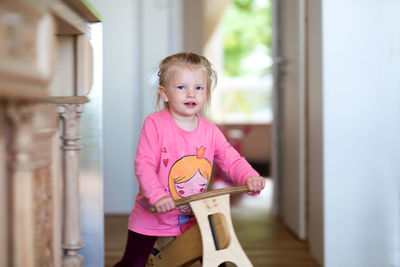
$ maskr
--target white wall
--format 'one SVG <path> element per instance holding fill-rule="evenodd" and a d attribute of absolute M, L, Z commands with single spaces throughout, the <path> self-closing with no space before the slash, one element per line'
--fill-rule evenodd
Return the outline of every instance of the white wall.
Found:
<path fill-rule="evenodd" d="M 400 17 L 400 1 L 368 0 L 324 0 L 323 5 L 323 97 L 324 167 L 325 267 L 369 267 L 400 266 L 400 197 L 399 193 L 400 161 L 400 37 L 399 33 Z"/>
<path fill-rule="evenodd" d="M 139 29 L 141 33 L 139 39 L 141 55 L 140 62 L 140 68 L 142 97 L 143 119 L 149 114 L 155 111 L 158 81 L 157 73 L 159 64 L 162 59 L 171 54 L 180 51 L 182 46 L 182 5 L 181 0 L 161 1 L 151 1 L 141 0 L 141 12 Z"/>
<path fill-rule="evenodd" d="M 90 0 L 94 7 L 99 11 L 103 18 L 103 92 L 104 140 L 104 213 L 128 213 L 133 206 L 133 202 L 137 189 L 133 169 L 133 162 L 141 121 L 138 67 L 138 20 L 138 1 L 122 0 L 117 1 L 97 0 Z"/>
<path fill-rule="evenodd" d="M 155 111 L 157 76 L 158 64 L 165 56 L 181 50 L 182 44 L 182 0 L 158 1 L 136 0 L 132 1 L 124 0 L 115 1 L 99 0 L 90 0 L 93 5 L 103 17 L 104 95 L 103 107 L 104 111 L 104 210 L 106 214 L 128 214 L 133 206 L 135 197 L 138 191 L 138 186 L 134 173 L 134 160 L 138 138 L 145 116 Z"/>
<path fill-rule="evenodd" d="M 81 117 L 80 122 L 79 134 L 81 137 L 78 144 L 83 147 L 80 151 L 79 179 L 80 197 L 80 221 L 81 225 L 82 239 L 84 246 L 79 252 L 84 257 L 85 267 L 91 267 L 104 266 L 104 235 L 103 190 L 103 148 L 102 107 L 103 94 L 102 85 L 102 24 L 96 23 L 91 26 L 91 42 L 93 46 L 94 64 L 93 75 L 93 85 L 90 93 L 88 97 L 90 101 L 84 105 L 84 111 Z"/>

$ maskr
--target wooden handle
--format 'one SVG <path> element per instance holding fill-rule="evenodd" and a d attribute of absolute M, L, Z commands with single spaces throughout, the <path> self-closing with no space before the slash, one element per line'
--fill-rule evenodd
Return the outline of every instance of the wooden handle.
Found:
<path fill-rule="evenodd" d="M 176 200 L 175 201 L 176 206 L 182 206 L 187 204 L 192 201 L 195 201 L 226 194 L 235 194 L 249 192 L 249 190 L 247 186 L 238 186 L 234 187 L 218 189 L 197 194 Z M 156 210 L 155 207 L 151 207 L 150 209 L 153 213 L 157 211 Z"/>
<path fill-rule="evenodd" d="M 234 187 L 218 189 L 214 190 L 189 196 L 181 199 L 175 200 L 176 207 L 177 206 L 182 206 L 187 204 L 192 201 L 202 200 L 207 198 L 212 197 L 218 196 L 226 194 L 236 194 L 240 193 L 249 192 L 249 190 L 247 186 L 238 186 Z"/>

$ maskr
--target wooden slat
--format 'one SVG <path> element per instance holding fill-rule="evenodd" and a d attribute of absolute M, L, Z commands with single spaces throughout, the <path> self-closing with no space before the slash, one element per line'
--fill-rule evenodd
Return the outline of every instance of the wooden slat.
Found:
<path fill-rule="evenodd" d="M 43 87 L 37 87 L 33 86 L 29 87 L 22 87 L 18 84 L 14 83 L 14 84 L 10 83 L 6 84 L 11 86 L 10 87 L 6 87 L 5 83 L 0 82 L 0 99 L 15 99 L 32 100 L 36 100 L 50 96 L 44 91 Z"/>
<path fill-rule="evenodd" d="M 89 99 L 85 96 L 72 96 L 70 97 L 53 97 L 42 99 L 41 98 L 41 102 L 51 103 L 58 104 L 84 104 L 89 102 Z"/>

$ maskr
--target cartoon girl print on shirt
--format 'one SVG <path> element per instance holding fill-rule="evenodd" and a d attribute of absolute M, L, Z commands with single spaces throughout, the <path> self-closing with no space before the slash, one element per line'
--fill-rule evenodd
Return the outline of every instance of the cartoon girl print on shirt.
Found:
<path fill-rule="evenodd" d="M 204 158 L 205 148 L 202 146 L 196 149 L 196 155 L 191 155 L 185 156 L 175 162 L 171 168 L 169 175 L 169 188 L 173 199 L 175 200 L 192 195 L 204 192 L 207 188 L 211 175 L 212 167 L 209 161 Z M 191 227 L 194 223 L 194 217 L 191 213 L 189 205 L 178 208 L 183 214 L 178 216 L 179 221 L 178 225 L 183 232 Z"/>

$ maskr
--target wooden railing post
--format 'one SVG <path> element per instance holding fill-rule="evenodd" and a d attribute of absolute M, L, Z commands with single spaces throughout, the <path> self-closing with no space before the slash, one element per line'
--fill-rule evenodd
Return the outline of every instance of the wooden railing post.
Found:
<path fill-rule="evenodd" d="M 80 249 L 83 248 L 80 219 L 79 166 L 79 159 L 80 147 L 76 144 L 79 139 L 79 122 L 80 116 L 84 109 L 83 104 L 59 104 L 58 111 L 62 120 L 63 127 L 61 137 L 63 141 L 62 150 L 63 157 L 62 161 L 63 169 L 64 188 L 63 197 L 63 222 L 62 247 L 64 251 L 63 260 L 63 267 L 84 267 L 84 259 L 78 254 Z"/>

